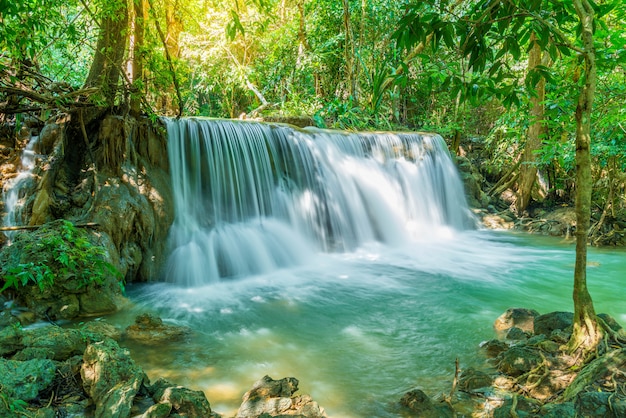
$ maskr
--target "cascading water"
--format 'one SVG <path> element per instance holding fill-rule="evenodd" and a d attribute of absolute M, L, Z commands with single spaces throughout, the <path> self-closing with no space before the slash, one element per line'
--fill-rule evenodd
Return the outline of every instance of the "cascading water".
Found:
<path fill-rule="evenodd" d="M 352 250 L 368 242 L 378 241 L 395 246 L 451 229 L 464 229 L 474 224 L 466 203 L 461 182 L 441 136 L 433 134 L 401 133 L 348 133 L 317 130 L 299 130 L 286 126 L 234 121 L 189 118 L 181 120 L 166 120 L 174 191 L 176 216 L 171 232 L 172 251 L 167 272 L 168 280 L 189 285 L 200 285 L 227 277 L 237 277 L 269 272 L 280 267 L 302 263 L 315 251 L 341 251 Z"/>
<path fill-rule="evenodd" d="M 26 191 L 32 187 L 34 181 L 33 174 L 33 170 L 35 167 L 35 153 L 34 148 L 38 140 L 38 136 L 33 136 L 29 141 L 21 156 L 21 166 L 16 176 L 5 183 L 3 191 L 3 197 L 5 208 L 5 216 L 3 220 L 3 225 L 9 227 L 20 225 L 23 223 L 22 214 L 26 197 Z M 15 232 L 5 231 L 5 235 L 10 239 Z"/>

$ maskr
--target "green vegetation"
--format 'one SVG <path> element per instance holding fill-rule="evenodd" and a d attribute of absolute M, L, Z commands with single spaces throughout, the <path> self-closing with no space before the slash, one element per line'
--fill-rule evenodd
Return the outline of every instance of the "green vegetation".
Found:
<path fill-rule="evenodd" d="M 14 244 L 18 250 L 12 252 L 2 264 L 2 275 L 4 282 L 0 292 L 13 288 L 17 290 L 28 286 L 36 285 L 42 293 L 56 284 L 71 281 L 73 288 L 78 289 L 91 285 L 103 285 L 106 278 L 113 276 L 121 279 L 120 274 L 114 266 L 105 260 L 105 249 L 90 242 L 87 234 L 84 230 L 77 228 L 69 221 L 62 220 L 44 226 L 39 230 L 36 237 L 26 234 L 21 235 Z"/>

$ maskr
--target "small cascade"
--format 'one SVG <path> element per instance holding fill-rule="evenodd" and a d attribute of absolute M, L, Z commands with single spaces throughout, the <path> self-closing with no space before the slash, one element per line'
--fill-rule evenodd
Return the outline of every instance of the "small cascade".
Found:
<path fill-rule="evenodd" d="M 5 210 L 5 216 L 3 220 L 3 225 L 9 227 L 23 225 L 25 221 L 23 218 L 23 211 L 27 198 L 27 191 L 31 189 L 35 180 L 33 176 L 33 171 L 35 167 L 35 146 L 39 138 L 38 136 L 32 136 L 22 153 L 21 160 L 21 166 L 16 176 L 5 183 L 3 190 L 3 198 Z M 5 234 L 10 241 L 15 232 L 13 231 L 5 231 Z"/>
<path fill-rule="evenodd" d="M 238 277 L 269 272 L 282 267 L 302 263 L 318 252 L 351 251 L 373 240 L 396 247 L 456 230 L 474 227 L 474 220 L 467 206 L 462 184 L 442 138 L 435 134 L 401 133 L 350 133 L 313 129 L 299 130 L 288 126 L 264 124 L 255 122 L 189 118 L 178 120 L 166 120 L 176 216 L 170 232 L 171 255 L 168 264 L 168 280 L 187 285 L 201 285 L 229 277 Z"/>

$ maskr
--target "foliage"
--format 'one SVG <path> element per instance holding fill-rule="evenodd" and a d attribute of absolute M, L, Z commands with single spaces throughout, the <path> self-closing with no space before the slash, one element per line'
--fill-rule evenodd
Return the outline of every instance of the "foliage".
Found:
<path fill-rule="evenodd" d="M 71 280 L 78 289 L 88 286 L 104 284 L 107 278 L 113 276 L 121 280 L 121 275 L 114 266 L 105 260 L 106 253 L 103 247 L 91 243 L 86 232 L 82 229 L 75 227 L 71 222 L 63 220 L 41 228 L 38 232 L 38 239 L 22 239 L 13 244 L 19 246 L 21 251 L 19 257 L 11 257 L 3 263 L 2 274 L 5 282 L 0 291 L 1 292 L 11 288 L 18 289 L 36 285 L 42 293 L 60 281 Z"/>

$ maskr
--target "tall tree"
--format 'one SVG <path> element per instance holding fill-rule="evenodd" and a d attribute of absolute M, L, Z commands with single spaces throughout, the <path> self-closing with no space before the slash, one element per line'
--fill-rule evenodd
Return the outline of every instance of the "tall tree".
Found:
<path fill-rule="evenodd" d="M 539 80 L 532 87 L 530 102 L 530 123 L 526 137 L 526 141 L 520 167 L 516 205 L 517 213 L 521 215 L 528 206 L 531 200 L 533 188 L 537 179 L 536 152 L 541 148 L 541 136 L 544 130 L 544 111 L 545 89 L 546 81 L 544 77 L 538 76 Z M 530 36 L 530 47 L 528 59 L 528 69 L 527 73 L 530 77 L 534 72 L 542 63 L 543 51 L 534 32 Z M 531 82 L 526 85 L 534 83 Z"/>
<path fill-rule="evenodd" d="M 85 87 L 98 87 L 107 104 L 111 106 L 115 103 L 115 98 L 118 90 L 124 57 L 127 45 L 129 30 L 129 24 L 128 5 L 126 0 L 114 0 L 102 3 L 102 9 L 98 14 L 99 36 L 90 70 L 85 83 Z"/>

